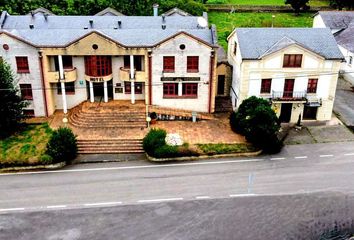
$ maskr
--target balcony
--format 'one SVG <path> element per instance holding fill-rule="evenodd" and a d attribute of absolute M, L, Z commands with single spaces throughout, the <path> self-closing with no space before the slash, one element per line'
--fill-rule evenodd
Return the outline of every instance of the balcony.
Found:
<path fill-rule="evenodd" d="M 297 101 L 306 102 L 306 99 L 307 95 L 306 91 L 296 91 L 298 92 L 290 91 L 272 91 L 271 97 L 272 101 Z"/>
<path fill-rule="evenodd" d="M 134 77 L 135 81 L 144 82 L 146 81 L 147 77 L 147 73 L 144 71 L 134 71 Z M 122 68 L 121 66 L 120 71 L 120 80 L 127 81 L 131 80 L 130 79 L 130 69 Z"/>
<path fill-rule="evenodd" d="M 65 69 L 64 72 L 64 82 L 72 82 L 77 80 L 77 69 L 75 68 L 71 69 Z M 59 82 L 59 71 L 50 71 L 52 72 L 47 72 L 47 76 L 48 82 L 52 83 L 56 83 Z"/>

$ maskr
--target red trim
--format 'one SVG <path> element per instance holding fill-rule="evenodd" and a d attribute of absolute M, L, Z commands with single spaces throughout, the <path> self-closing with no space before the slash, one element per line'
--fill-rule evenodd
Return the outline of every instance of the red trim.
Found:
<path fill-rule="evenodd" d="M 213 74 L 214 60 L 215 58 L 213 54 L 210 58 L 210 71 L 209 88 L 209 101 L 208 112 L 211 113 L 211 109 L 212 97 L 212 90 Z"/>
<path fill-rule="evenodd" d="M 40 71 L 41 79 L 43 95 L 44 102 L 45 108 L 45 116 L 48 117 L 48 112 L 47 101 L 45 84 L 44 80 L 43 63 L 43 57 L 40 53 L 39 55 L 40 69 Z"/>
<path fill-rule="evenodd" d="M 149 56 L 148 59 L 148 73 L 149 89 L 149 104 L 152 105 L 152 56 Z"/>

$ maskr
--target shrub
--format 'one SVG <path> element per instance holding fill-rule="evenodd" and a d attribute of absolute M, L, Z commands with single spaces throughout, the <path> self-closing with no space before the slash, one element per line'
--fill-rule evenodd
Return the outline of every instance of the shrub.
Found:
<path fill-rule="evenodd" d="M 165 140 L 166 135 L 166 131 L 161 129 L 156 129 L 152 128 L 144 138 L 143 141 L 143 147 L 146 153 L 153 157 L 155 155 L 155 151 L 156 149 L 165 145 L 166 145 Z"/>
<path fill-rule="evenodd" d="M 46 165 L 52 164 L 53 163 L 53 159 L 50 155 L 46 154 L 45 154 L 41 156 L 40 160 L 41 164 Z"/>
<path fill-rule="evenodd" d="M 207 3 L 210 4 L 226 4 L 230 2 L 227 0 L 208 0 Z"/>
<path fill-rule="evenodd" d="M 153 156 L 157 158 L 166 158 L 175 157 L 179 157 L 178 151 L 178 147 L 176 146 L 162 145 L 164 146 L 161 146 L 156 149 L 155 148 L 154 154 Z"/>
<path fill-rule="evenodd" d="M 64 161 L 68 163 L 72 161 L 77 155 L 77 140 L 71 129 L 67 128 L 62 128 L 62 127 L 54 131 L 47 145 L 47 149 L 46 154 L 47 154 L 52 157 L 53 161 L 53 163 L 58 162 Z"/>

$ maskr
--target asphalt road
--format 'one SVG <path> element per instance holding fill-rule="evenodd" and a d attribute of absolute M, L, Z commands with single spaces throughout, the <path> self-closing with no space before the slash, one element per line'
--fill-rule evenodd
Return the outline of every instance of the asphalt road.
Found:
<path fill-rule="evenodd" d="M 285 147 L 281 154 L 251 158 L 218 159 L 205 161 L 161 164 L 156 164 L 139 161 L 135 162 L 72 165 L 62 170 L 39 172 L 0 174 L 0 239 L 302 239 L 298 234 L 303 234 L 303 239 L 309 239 L 320 234 L 320 229 L 327 229 L 339 223 L 342 228 L 354 228 L 354 177 L 354 142 L 346 142 L 331 144 L 299 145 Z"/>

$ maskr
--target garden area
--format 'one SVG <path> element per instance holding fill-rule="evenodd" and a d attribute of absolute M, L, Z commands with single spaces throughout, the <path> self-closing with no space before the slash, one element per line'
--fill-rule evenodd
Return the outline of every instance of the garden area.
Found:
<path fill-rule="evenodd" d="M 313 13 L 303 13 L 297 17 L 292 13 L 234 13 L 218 12 L 212 11 L 214 12 L 209 12 L 209 20 L 211 24 L 215 24 L 217 28 L 219 44 L 226 50 L 227 48 L 227 38 L 232 31 L 236 27 L 272 27 L 272 16 L 274 15 L 273 27 L 312 27 L 313 17 L 312 19 Z"/>

